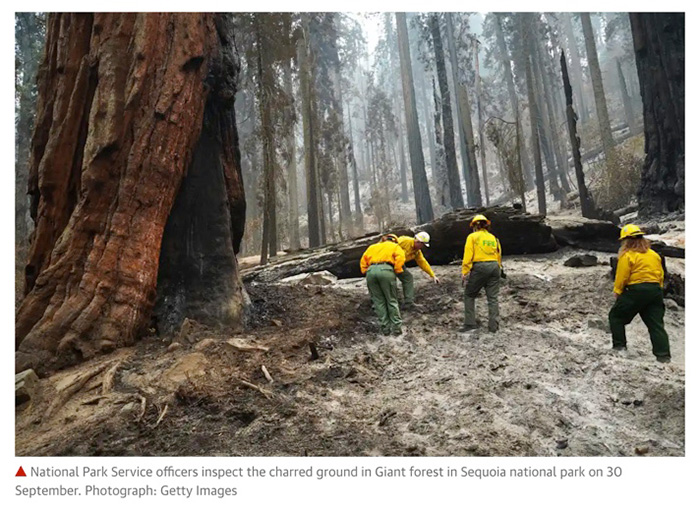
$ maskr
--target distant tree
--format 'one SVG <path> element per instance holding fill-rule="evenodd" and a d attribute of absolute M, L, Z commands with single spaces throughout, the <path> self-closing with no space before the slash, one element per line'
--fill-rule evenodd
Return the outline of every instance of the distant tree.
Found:
<path fill-rule="evenodd" d="M 429 18 L 430 28 L 436 63 L 442 113 L 443 138 L 445 149 L 447 174 L 450 194 L 450 204 L 452 208 L 462 208 L 464 204 L 461 191 L 461 187 L 456 157 L 456 150 L 454 142 L 454 132 L 449 88 L 443 47 L 438 15 L 433 13 Z"/>
<path fill-rule="evenodd" d="M 17 242 L 24 244 L 27 240 L 30 225 L 29 204 L 27 197 L 29 154 L 30 144 L 35 115 L 37 96 L 36 80 L 45 38 L 45 23 L 43 14 L 25 12 L 15 14 L 15 126 L 16 130 L 15 143 L 15 222 Z"/>
<path fill-rule="evenodd" d="M 531 140 L 532 150 L 534 157 L 536 186 L 537 190 L 539 214 L 547 215 L 546 196 L 544 181 L 540 148 L 539 130 L 537 126 L 540 113 L 537 106 L 535 80 L 534 82 L 530 48 L 532 47 L 530 42 L 531 32 L 532 14 L 528 13 L 517 13 L 518 26 L 521 42 L 521 57 L 525 70 L 530 117 Z"/>
<path fill-rule="evenodd" d="M 316 146 L 317 128 L 315 118 L 315 95 L 313 91 L 314 80 L 309 41 L 310 33 L 310 14 L 302 13 L 300 32 L 297 42 L 297 56 L 299 64 L 300 87 L 301 93 L 301 105 L 303 128 L 307 205 L 309 247 L 315 247 L 321 245 L 321 226 L 322 214 L 319 210 L 319 181 L 317 173 L 316 156 Z"/>
<path fill-rule="evenodd" d="M 614 157 L 613 152 L 615 147 L 608 112 L 607 104 L 602 77 L 591 19 L 590 13 L 581 13 L 580 16 L 586 47 L 586 51 L 593 89 L 596 107 L 596 111 L 604 152 L 606 157 L 606 161 L 610 161 Z"/>
<path fill-rule="evenodd" d="M 418 224 L 433 220 L 433 212 L 431 200 L 428 188 L 422 145 L 418 120 L 411 56 L 408 41 L 408 32 L 405 13 L 396 13 L 397 31 L 401 71 L 401 76 L 408 141 L 409 153 L 412 174 L 414 197 Z"/>

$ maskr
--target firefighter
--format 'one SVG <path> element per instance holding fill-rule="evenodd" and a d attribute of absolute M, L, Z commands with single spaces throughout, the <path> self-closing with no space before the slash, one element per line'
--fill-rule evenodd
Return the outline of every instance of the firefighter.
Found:
<path fill-rule="evenodd" d="M 462 267 L 462 283 L 464 287 L 464 324 L 460 331 L 466 332 L 477 328 L 475 313 L 475 299 L 481 289 L 485 287 L 488 306 L 488 330 L 495 333 L 499 327 L 499 315 L 498 296 L 500 281 L 502 274 L 501 246 L 499 240 L 489 231 L 491 222 L 484 215 L 478 214 L 472 219 L 470 226 L 473 231 L 466 239 Z"/>
<path fill-rule="evenodd" d="M 406 236 L 399 236 L 398 241 L 405 254 L 406 262 L 414 260 L 421 269 L 432 278 L 435 283 L 439 283 L 439 280 L 424 256 L 422 252 L 423 247 L 429 247 L 430 237 L 428 233 L 420 231 L 414 237 Z M 396 276 L 401 282 L 404 297 L 403 304 L 404 309 L 408 309 L 415 308 L 415 303 L 414 278 L 410 271 L 406 269 Z"/>
<path fill-rule="evenodd" d="M 614 286 L 615 301 L 609 313 L 609 320 L 612 336 L 612 349 L 617 350 L 627 350 L 625 327 L 638 313 L 649 331 L 652 346 L 652 351 L 659 362 L 670 362 L 671 358 L 669 340 L 663 324 L 665 309 L 663 298 L 664 269 L 661 256 L 650 248 L 650 242 L 638 226 L 629 223 L 621 229 L 620 240 L 622 244 L 618 254 L 618 261 Z"/>
<path fill-rule="evenodd" d="M 382 333 L 386 335 L 391 334 L 400 335 L 402 324 L 399 307 L 396 280 L 396 275 L 404 272 L 405 255 L 398 243 L 397 235 L 389 234 L 383 236 L 381 241 L 368 247 L 361 259 L 360 264 L 361 272 L 365 274 L 368 288 L 375 312 L 379 319 Z"/>

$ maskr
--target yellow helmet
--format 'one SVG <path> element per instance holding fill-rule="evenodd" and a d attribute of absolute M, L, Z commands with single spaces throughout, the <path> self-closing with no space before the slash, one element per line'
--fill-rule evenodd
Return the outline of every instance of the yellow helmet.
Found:
<path fill-rule="evenodd" d="M 390 241 L 398 244 L 398 237 L 394 234 L 387 234 L 383 236 L 381 240 L 384 241 Z"/>
<path fill-rule="evenodd" d="M 481 221 L 486 222 L 488 226 L 489 225 L 491 224 L 490 220 L 485 216 L 481 214 L 477 214 L 472 220 L 470 223 L 470 227 L 471 227 L 475 224 L 474 223 Z"/>
<path fill-rule="evenodd" d="M 621 230 L 619 240 L 623 240 L 623 239 L 631 237 L 635 237 L 645 235 L 638 226 L 633 224 L 629 224 L 624 226 Z"/>

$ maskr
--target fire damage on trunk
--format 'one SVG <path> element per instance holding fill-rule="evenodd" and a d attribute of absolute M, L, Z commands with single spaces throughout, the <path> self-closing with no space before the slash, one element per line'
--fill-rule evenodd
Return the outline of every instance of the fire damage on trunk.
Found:
<path fill-rule="evenodd" d="M 29 191 L 36 225 L 26 269 L 26 296 L 16 312 L 16 370 L 33 368 L 41 374 L 133 343 L 149 326 L 157 298 L 162 322 L 174 325 L 196 306 L 202 310 L 198 318 L 230 324 L 240 316 L 243 297 L 234 254 L 242 234 L 245 206 L 240 170 L 233 104 L 237 67 L 225 14 L 101 13 L 93 14 L 50 14 L 47 26 L 47 46 L 39 74 L 39 100 L 30 167 Z M 175 246 L 186 249 L 175 255 Z"/>

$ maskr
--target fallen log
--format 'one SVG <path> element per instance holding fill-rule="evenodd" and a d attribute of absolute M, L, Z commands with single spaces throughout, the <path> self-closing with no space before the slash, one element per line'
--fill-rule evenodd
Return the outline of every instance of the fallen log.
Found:
<path fill-rule="evenodd" d="M 504 255 L 554 252 L 558 247 L 552 234 L 552 230 L 542 215 L 531 215 L 513 207 L 494 207 L 474 209 L 460 209 L 449 212 L 429 223 L 411 228 L 405 227 L 392 228 L 391 232 L 400 235 L 412 235 L 418 231 L 425 231 L 431 235 L 430 247 L 424 249 L 424 255 L 432 265 L 445 265 L 462 258 L 466 237 L 471 231 L 469 224 L 476 213 L 483 213 L 492 221 L 492 231 L 500 240 Z M 278 258 L 263 266 L 259 266 L 241 271 L 244 282 L 270 282 L 302 273 L 328 271 L 339 278 L 361 277 L 359 264 L 361 256 L 369 245 L 378 241 L 381 235 L 376 232 L 360 238 L 301 252 Z"/>
<path fill-rule="evenodd" d="M 547 217 L 546 222 L 552 229 L 553 236 L 559 246 L 569 246 L 581 249 L 614 253 L 619 250 L 619 238 L 620 228 L 611 222 L 571 216 L 573 217 Z"/>

